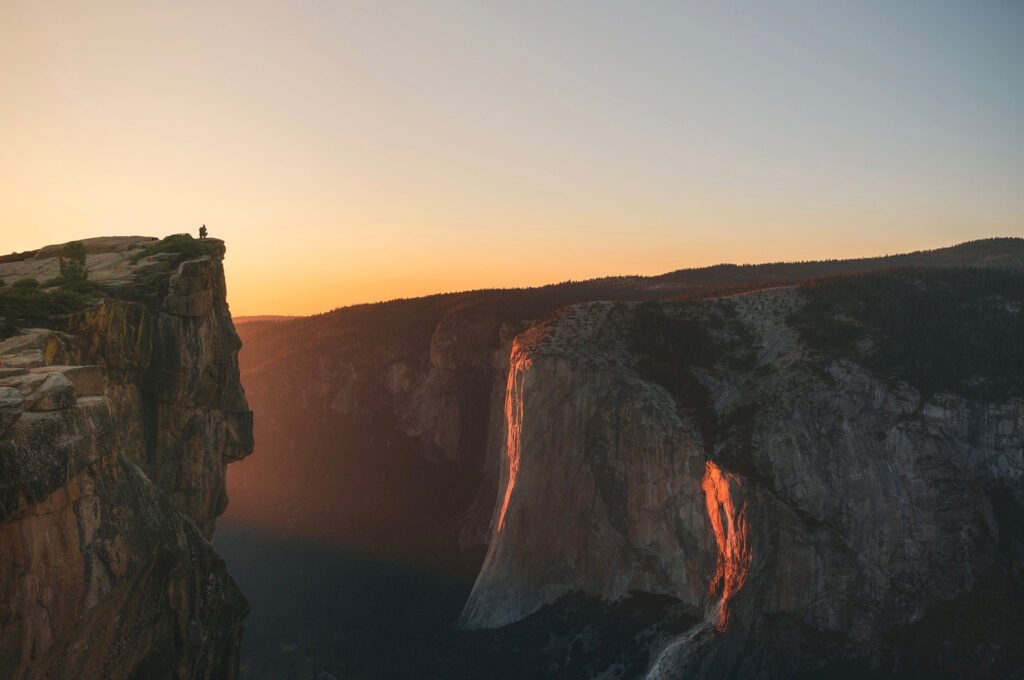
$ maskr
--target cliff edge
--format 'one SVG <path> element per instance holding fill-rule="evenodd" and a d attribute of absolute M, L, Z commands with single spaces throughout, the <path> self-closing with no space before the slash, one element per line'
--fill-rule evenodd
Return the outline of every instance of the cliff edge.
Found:
<path fill-rule="evenodd" d="M 211 545 L 216 519 L 226 508 L 225 466 L 252 452 L 252 416 L 239 380 L 237 355 L 240 345 L 225 299 L 224 243 L 212 238 L 177 249 L 172 242 L 142 237 L 114 237 L 83 240 L 88 284 L 67 285 L 61 245 L 0 258 L 0 302 L 7 338 L 0 342 L 0 676 L 10 678 L 234 678 L 237 674 L 242 625 L 249 607 Z"/>

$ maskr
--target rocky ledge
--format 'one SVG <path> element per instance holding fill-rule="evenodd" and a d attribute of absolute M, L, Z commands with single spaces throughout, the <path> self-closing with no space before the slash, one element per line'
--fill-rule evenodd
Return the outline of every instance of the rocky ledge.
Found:
<path fill-rule="evenodd" d="M 7 316 L 8 338 L 0 342 L 0 678 L 235 678 L 246 602 L 211 545 L 216 518 L 226 507 L 225 468 L 252 451 L 252 417 L 239 381 L 237 354 L 240 346 L 225 299 L 224 242 L 209 238 L 188 254 L 155 248 L 156 238 L 121 237 L 84 240 L 87 278 L 105 292 L 82 295 L 80 308 L 59 315 Z M 25 278 L 43 281 L 58 276 L 61 245 L 0 258 L 0 276 L 8 285 Z M 0 296 L 12 294 L 12 285 L 0 288 Z"/>

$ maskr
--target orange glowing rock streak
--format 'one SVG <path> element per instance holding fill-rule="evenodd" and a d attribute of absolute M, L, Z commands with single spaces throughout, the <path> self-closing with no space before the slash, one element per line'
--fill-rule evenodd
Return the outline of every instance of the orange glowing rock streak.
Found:
<path fill-rule="evenodd" d="M 728 600 L 744 585 L 752 556 L 747 541 L 747 528 L 744 502 L 737 512 L 730 490 L 730 483 L 740 485 L 739 480 L 734 475 L 723 474 L 720 468 L 708 460 L 702 483 L 709 517 L 715 534 L 718 550 L 716 571 L 708 592 L 712 597 L 721 587 L 721 608 L 716 628 L 720 631 L 725 630 L 729 617 Z"/>
<path fill-rule="evenodd" d="M 518 345 L 514 343 L 506 391 L 505 412 L 508 432 L 507 436 L 506 453 L 509 462 L 508 481 L 503 504 L 497 527 L 498 533 L 502 530 L 511 495 L 517 480 L 520 466 L 521 442 L 521 433 L 523 414 L 523 392 L 526 373 L 532 366 L 532 361 L 519 351 Z"/>

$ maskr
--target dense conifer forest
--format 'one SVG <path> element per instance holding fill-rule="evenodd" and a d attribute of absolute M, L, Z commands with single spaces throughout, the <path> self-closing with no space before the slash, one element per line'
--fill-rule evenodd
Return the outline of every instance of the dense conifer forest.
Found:
<path fill-rule="evenodd" d="M 844 354 L 886 375 L 905 380 L 926 394 L 945 390 L 971 398 L 1002 400 L 1012 396 L 1024 396 L 1024 274 L 992 269 L 962 268 L 941 269 L 903 268 L 814 279 L 798 286 L 809 298 L 809 303 L 792 317 L 807 342 L 816 349 Z"/>

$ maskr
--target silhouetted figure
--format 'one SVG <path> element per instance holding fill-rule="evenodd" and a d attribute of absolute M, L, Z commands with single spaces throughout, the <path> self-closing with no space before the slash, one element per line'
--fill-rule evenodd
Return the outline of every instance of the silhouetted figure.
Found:
<path fill-rule="evenodd" d="M 208 233 L 205 224 L 203 224 L 200 229 L 199 232 L 200 239 L 205 239 Z"/>

